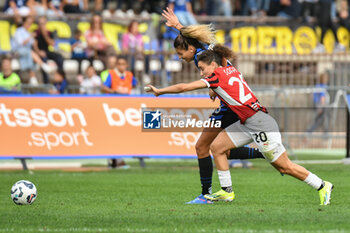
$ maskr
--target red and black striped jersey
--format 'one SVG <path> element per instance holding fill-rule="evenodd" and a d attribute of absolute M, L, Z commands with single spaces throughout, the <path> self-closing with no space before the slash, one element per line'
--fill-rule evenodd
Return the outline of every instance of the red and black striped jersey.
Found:
<path fill-rule="evenodd" d="M 265 107 L 262 106 L 247 84 L 242 75 L 235 67 L 231 66 L 221 67 L 217 68 L 211 76 L 202 80 L 207 84 L 208 88 L 212 88 L 223 102 L 237 114 L 241 122 L 244 123 L 248 118 L 252 116 L 258 111 L 262 111 L 267 112 Z"/>

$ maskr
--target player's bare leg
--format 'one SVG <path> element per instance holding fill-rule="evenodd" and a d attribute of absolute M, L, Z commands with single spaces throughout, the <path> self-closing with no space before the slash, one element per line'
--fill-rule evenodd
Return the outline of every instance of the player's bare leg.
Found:
<path fill-rule="evenodd" d="M 230 150 L 235 148 L 236 147 L 225 131 L 222 131 L 215 139 L 212 144 L 211 143 L 210 149 L 213 154 L 217 170 L 225 171 L 230 169 L 229 168 L 227 157 Z"/>
<path fill-rule="evenodd" d="M 209 201 L 204 198 L 204 194 L 211 194 L 212 180 L 213 165 L 209 150 L 212 142 L 216 137 L 222 130 L 221 128 L 204 128 L 202 133 L 195 146 L 198 159 L 199 170 L 200 174 L 200 178 L 202 189 L 202 193 L 197 197 L 193 200 L 186 204 L 206 204 L 211 201 Z"/>
<path fill-rule="evenodd" d="M 209 149 L 210 151 L 210 146 L 211 144 L 217 136 L 222 130 L 222 128 L 204 128 L 202 133 L 197 142 L 195 146 L 197 157 L 198 155 L 198 159 L 202 159 L 208 157 L 210 154 Z"/>
<path fill-rule="evenodd" d="M 213 154 L 218 173 L 220 184 L 222 189 L 214 194 L 209 195 L 205 195 L 206 198 L 215 201 L 219 200 L 228 201 L 232 201 L 234 198 L 234 193 L 232 189 L 232 183 L 227 157 L 229 153 L 230 149 L 235 148 L 235 146 L 232 141 L 227 134 L 225 130 L 219 133 L 219 134 L 211 145 L 210 148 Z"/>
<path fill-rule="evenodd" d="M 306 183 L 310 186 L 319 191 L 320 200 L 320 204 L 323 205 L 327 205 L 330 203 L 331 195 L 332 190 L 334 186 L 330 182 L 326 181 L 324 181 L 317 176 L 301 166 L 292 162 L 288 157 L 286 152 L 284 152 L 276 161 L 271 164 L 280 172 L 280 173 L 289 175 L 294 177 Z"/>
<path fill-rule="evenodd" d="M 292 162 L 288 157 L 286 152 L 284 152 L 275 162 L 271 163 L 280 173 L 289 175 L 294 177 L 302 181 L 304 181 L 309 174 L 310 172 L 303 167 L 299 165 Z"/>

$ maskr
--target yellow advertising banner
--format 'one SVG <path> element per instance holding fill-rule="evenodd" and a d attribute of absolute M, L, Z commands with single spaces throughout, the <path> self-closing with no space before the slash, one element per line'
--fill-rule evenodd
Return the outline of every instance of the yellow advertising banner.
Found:
<path fill-rule="evenodd" d="M 241 26 L 236 26 L 232 28 L 217 28 L 216 39 L 219 43 L 225 44 L 230 47 L 237 53 L 248 54 L 262 54 L 271 55 L 312 54 L 317 45 L 320 41 L 321 31 L 320 27 L 314 27 L 305 25 L 295 26 L 286 24 L 278 26 L 270 25 L 258 25 L 246 23 Z M 55 47 L 57 51 L 64 51 L 67 53 L 71 53 L 71 47 L 70 40 L 73 36 L 73 32 L 75 27 L 80 30 L 83 34 L 89 29 L 90 25 L 88 21 L 80 21 L 72 20 L 54 20 L 47 23 L 48 30 L 52 32 L 56 32 L 57 37 Z M 106 37 L 118 53 L 121 52 L 120 44 L 122 36 L 127 30 L 127 26 L 112 22 L 105 22 L 103 25 L 103 30 Z M 6 53 L 12 50 L 11 39 L 16 30 L 16 24 L 10 22 L 6 20 L 0 20 L 0 53 Z M 150 26 L 149 22 L 142 22 L 139 26 L 139 31 L 142 35 L 145 52 L 150 54 L 159 52 L 158 41 L 152 39 L 148 33 Z M 349 30 L 344 27 L 339 27 L 336 32 L 338 38 L 338 42 L 344 46 L 347 52 L 349 49 L 350 37 Z M 325 35 L 323 42 L 326 52 L 330 54 L 334 52 L 336 43 L 333 33 L 328 29 Z M 34 31 L 39 25 L 33 24 L 29 31 Z"/>
<path fill-rule="evenodd" d="M 122 157 L 195 157 L 195 144 L 200 134 L 200 130 L 192 131 L 181 131 L 177 132 L 160 130 L 154 130 L 148 131 L 143 129 L 143 109 L 175 108 L 184 109 L 189 108 L 206 109 L 205 115 L 199 117 L 205 119 L 209 114 L 208 107 L 212 112 L 219 104 L 217 100 L 214 104 L 208 97 L 181 97 L 125 96 L 41 96 L 0 96 L 0 141 L 1 145 L 0 158 L 45 158 Z M 196 110 L 197 117 L 202 114 L 201 110 Z M 177 110 L 177 113 L 187 114 L 181 110 Z"/>

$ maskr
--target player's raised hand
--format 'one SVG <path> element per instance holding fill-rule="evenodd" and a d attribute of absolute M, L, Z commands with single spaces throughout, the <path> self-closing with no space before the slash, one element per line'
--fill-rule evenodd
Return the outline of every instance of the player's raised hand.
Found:
<path fill-rule="evenodd" d="M 153 86 L 151 85 L 146 85 L 148 86 L 144 87 L 144 91 L 149 93 L 153 92 L 153 93 L 155 96 L 159 96 L 160 94 L 159 90 Z"/>
<path fill-rule="evenodd" d="M 163 10 L 162 16 L 168 21 L 164 24 L 166 24 L 166 26 L 175 28 L 179 30 L 183 27 L 179 21 L 173 10 L 171 8 L 167 7 L 166 10 Z"/>

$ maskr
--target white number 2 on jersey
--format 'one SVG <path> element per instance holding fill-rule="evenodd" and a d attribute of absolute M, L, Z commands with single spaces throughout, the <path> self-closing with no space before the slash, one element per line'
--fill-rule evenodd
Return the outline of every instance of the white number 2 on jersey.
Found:
<path fill-rule="evenodd" d="M 251 91 L 249 87 L 245 81 L 244 82 L 243 77 L 241 73 L 239 75 L 239 78 L 235 77 L 231 77 L 228 82 L 229 86 L 230 84 L 232 87 L 234 82 L 238 82 L 239 86 L 239 99 L 242 104 L 243 104 L 247 101 L 252 98 L 251 92 L 246 95 L 245 94 L 244 86 L 246 86 L 248 90 L 250 90 Z"/>

